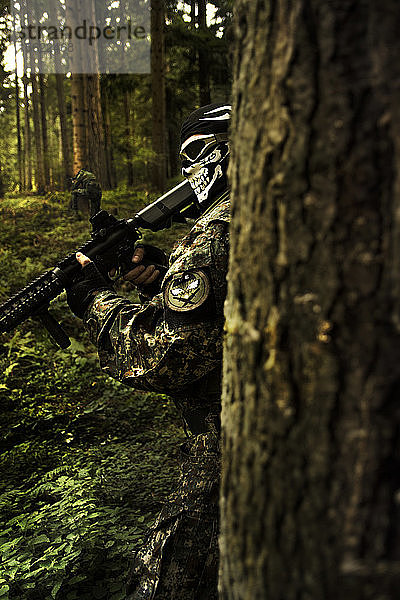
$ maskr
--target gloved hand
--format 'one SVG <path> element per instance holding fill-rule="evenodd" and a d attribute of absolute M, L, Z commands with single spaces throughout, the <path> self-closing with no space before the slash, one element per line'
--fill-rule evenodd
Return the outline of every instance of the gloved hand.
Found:
<path fill-rule="evenodd" d="M 93 262 L 81 253 L 77 253 L 77 259 L 83 267 L 82 272 L 82 279 L 67 288 L 67 302 L 72 312 L 78 317 L 82 319 L 87 309 L 93 300 L 96 293 L 100 291 L 108 290 L 113 291 L 113 287 L 111 283 L 104 278 Z"/>
<path fill-rule="evenodd" d="M 71 189 L 72 197 L 72 208 L 77 209 L 79 198 L 89 203 L 91 215 L 97 213 L 100 209 L 100 203 L 102 195 L 100 184 L 97 182 L 94 174 L 88 171 L 80 170 L 72 180 L 72 185 Z"/>
<path fill-rule="evenodd" d="M 162 280 L 168 268 L 168 259 L 165 253 L 157 247 L 146 244 L 139 244 L 135 249 L 132 259 L 132 263 L 137 265 L 123 277 L 125 280 L 130 282 L 137 287 L 141 295 L 151 298 L 160 291 Z M 146 261 L 146 266 L 140 263 L 144 260 Z"/>

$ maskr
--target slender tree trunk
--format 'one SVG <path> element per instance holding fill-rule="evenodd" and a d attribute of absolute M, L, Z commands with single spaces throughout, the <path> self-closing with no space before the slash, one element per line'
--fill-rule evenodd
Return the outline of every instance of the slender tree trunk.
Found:
<path fill-rule="evenodd" d="M 3 198 L 4 198 L 5 190 L 3 174 L 3 168 L 1 162 L 0 163 L 0 199 Z"/>
<path fill-rule="evenodd" d="M 66 105 L 64 89 L 64 82 L 65 76 L 60 73 L 55 74 L 56 79 L 56 83 L 58 107 L 61 137 L 62 157 L 64 174 L 63 175 L 63 189 L 69 189 L 70 185 L 70 179 L 72 176 L 72 171 L 71 150 L 69 134 L 67 123 L 66 110 Z"/>
<path fill-rule="evenodd" d="M 54 50 L 54 57 L 55 75 L 57 98 L 58 111 L 60 126 L 60 131 L 61 137 L 60 141 L 62 152 L 63 175 L 60 177 L 62 189 L 70 189 L 70 181 L 73 174 L 72 161 L 72 153 L 70 137 L 68 127 L 65 94 L 64 86 L 65 76 L 62 71 L 62 67 L 59 46 L 55 45 Z M 57 18 L 57 12 L 52 2 L 50 2 L 47 9 L 54 23 Z"/>
<path fill-rule="evenodd" d="M 400 4 L 394 0 L 371 3 L 268 0 L 238 0 L 236 7 L 236 44 L 233 134 L 230 174 L 232 189 L 231 253 L 226 321 L 227 334 L 224 360 L 221 567 L 221 599 L 226 600 L 396 600 L 400 584 L 400 521 L 399 516 L 400 462 L 399 396 L 400 386 L 400 141 L 400 76 L 398 24 L 400 20 Z"/>
<path fill-rule="evenodd" d="M 32 189 L 32 174 L 31 145 L 31 132 L 29 110 L 28 84 L 26 76 L 23 76 L 24 100 L 24 152 L 25 174 L 25 189 L 29 191 Z"/>
<path fill-rule="evenodd" d="M 36 156 L 35 173 L 35 181 L 38 194 L 44 194 L 46 189 L 42 142 L 42 134 L 40 124 L 40 102 L 39 98 L 37 74 L 35 72 L 35 57 L 31 44 L 28 44 L 29 64 L 31 69 L 30 82 L 32 89 L 33 122 L 35 152 Z"/>
<path fill-rule="evenodd" d="M 23 171 L 22 148 L 21 128 L 20 109 L 20 104 L 19 83 L 18 79 L 17 58 L 17 50 L 16 41 L 14 37 L 15 68 L 15 92 L 16 114 L 17 140 L 17 152 L 18 174 L 18 188 L 21 193 L 23 186 Z"/>
<path fill-rule="evenodd" d="M 131 109 L 131 95 L 127 89 L 124 93 L 124 104 L 125 126 L 126 145 L 125 146 L 126 150 L 127 172 L 127 183 L 128 187 L 132 187 L 134 184 L 134 175 L 132 159 L 133 159 L 132 148 L 132 138 L 133 134 L 132 130 Z"/>
<path fill-rule="evenodd" d="M 43 160 L 44 173 L 46 189 L 48 189 L 50 184 L 49 161 L 48 133 L 47 130 L 47 118 L 46 95 L 46 83 L 45 78 L 43 73 L 39 73 L 38 78 L 39 82 L 40 100 L 41 128 L 42 138 Z"/>
<path fill-rule="evenodd" d="M 90 74 L 86 76 L 87 82 L 88 125 L 88 155 L 89 169 L 94 172 L 103 188 L 107 187 L 106 161 L 104 139 L 104 130 L 101 99 L 98 51 L 97 41 L 96 39 L 90 48 L 90 53 L 88 57 L 88 61 L 90 65 Z M 94 0 L 90 0 L 90 6 L 92 22 L 96 22 L 96 13 Z"/>
<path fill-rule="evenodd" d="M 164 192 L 166 183 L 166 124 L 165 87 L 165 62 L 164 39 L 164 33 L 165 11 L 164 0 L 151 0 L 151 35 L 152 39 L 151 58 L 152 88 L 152 146 L 156 156 L 153 168 L 153 173 L 152 182 L 159 192 Z"/>
<path fill-rule="evenodd" d="M 203 40 L 198 52 L 199 68 L 199 97 L 200 105 L 203 106 L 211 103 L 209 67 L 208 50 L 206 47 L 205 40 Z M 206 7 L 207 3 L 206 0 L 198 0 L 198 19 L 199 31 L 203 33 L 204 37 L 207 31 L 206 12 Z"/>
<path fill-rule="evenodd" d="M 35 181 L 38 193 L 43 195 L 45 192 L 45 178 L 41 131 L 40 124 L 40 105 L 38 89 L 38 83 L 36 74 L 32 72 L 30 77 L 30 81 L 32 89 L 33 117 L 34 141 L 36 156 Z"/>
<path fill-rule="evenodd" d="M 104 141 L 106 160 L 106 167 L 108 186 L 111 189 L 115 187 L 116 183 L 116 178 L 114 161 L 112 136 L 111 131 L 111 121 L 109 103 L 108 93 L 107 89 L 103 89 L 102 98 L 102 105 L 104 124 Z"/>
<path fill-rule="evenodd" d="M 75 175 L 79 170 L 88 168 L 87 145 L 87 117 L 86 94 L 85 75 L 78 73 L 72 73 L 71 78 L 71 102 L 73 133 L 73 171 Z"/>
<path fill-rule="evenodd" d="M 24 95 L 24 166 L 25 170 L 24 177 L 24 189 L 31 191 L 32 189 L 32 145 L 29 108 L 28 79 L 26 73 L 29 66 L 29 54 L 25 44 L 21 44 L 23 63 L 23 70 L 24 74 L 22 78 Z M 21 23 L 25 22 L 23 10 L 22 7 L 19 12 Z"/>
<path fill-rule="evenodd" d="M 87 101 L 86 76 L 82 73 L 84 62 L 84 57 L 82 57 L 80 45 L 75 44 L 71 56 L 71 96 L 72 130 L 73 162 L 73 173 L 76 174 L 79 170 L 88 168 L 88 152 L 87 135 L 88 127 L 87 110 L 88 112 Z M 66 5 L 66 16 L 67 24 L 73 29 L 77 27 L 80 23 L 80 6 L 77 0 L 67 0 Z"/>
<path fill-rule="evenodd" d="M 104 133 L 100 94 L 100 77 L 98 73 L 94 73 L 86 76 L 87 86 L 88 122 L 88 162 L 89 170 L 95 173 L 103 188 L 106 187 L 107 179 L 105 165 Z"/>

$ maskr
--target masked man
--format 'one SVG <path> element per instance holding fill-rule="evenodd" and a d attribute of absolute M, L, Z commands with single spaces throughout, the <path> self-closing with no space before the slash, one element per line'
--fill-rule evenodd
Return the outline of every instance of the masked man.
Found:
<path fill-rule="evenodd" d="M 183 174 L 189 181 L 195 193 L 200 217 L 188 235 L 179 242 L 169 259 L 169 267 L 164 275 L 152 265 L 146 267 L 140 264 L 140 259 L 154 260 L 154 250 L 142 246 L 137 249 L 132 260 L 136 265 L 127 276 L 149 299 L 142 305 L 133 304 L 127 299 L 117 296 L 86 256 L 77 256 L 87 278 L 68 290 L 67 297 L 72 311 L 82 319 L 98 349 L 102 369 L 111 376 L 136 389 L 154 391 L 170 395 L 174 400 L 190 434 L 183 450 L 182 469 L 178 489 L 172 494 L 159 515 L 142 548 L 136 555 L 128 596 L 129 600 L 217 600 L 218 554 L 218 528 L 220 404 L 223 318 L 229 246 L 229 199 L 227 168 L 229 156 L 228 134 L 231 106 L 213 103 L 192 113 L 182 126 L 180 152 Z"/>

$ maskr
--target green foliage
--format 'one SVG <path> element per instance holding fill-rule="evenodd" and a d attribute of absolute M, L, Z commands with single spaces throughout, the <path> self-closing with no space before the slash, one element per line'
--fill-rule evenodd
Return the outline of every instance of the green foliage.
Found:
<path fill-rule="evenodd" d="M 0 599 L 21 600 L 91 600 L 95 598 L 113 600 L 124 599 L 126 578 L 132 554 L 172 488 L 177 475 L 177 449 L 182 440 L 180 424 L 170 400 L 162 395 L 138 393 L 103 375 L 99 368 L 95 349 L 89 342 L 80 324 L 68 311 L 65 300 L 62 296 L 52 304 L 52 310 L 72 339 L 71 347 L 64 351 L 55 347 L 38 323 L 29 320 L 11 334 L 0 336 L 0 534 Z M 69 214 L 67 196 L 59 195 L 41 199 L 34 197 L 5 199 L 1 206 L 2 227 L 0 234 L 1 301 L 88 238 L 88 223 Z M 121 216 L 128 216 L 151 200 L 143 191 L 130 194 L 120 191 L 105 193 L 104 206 L 112 211 L 117 203 Z M 173 230 L 159 234 L 157 242 L 166 248 L 178 234 Z"/>

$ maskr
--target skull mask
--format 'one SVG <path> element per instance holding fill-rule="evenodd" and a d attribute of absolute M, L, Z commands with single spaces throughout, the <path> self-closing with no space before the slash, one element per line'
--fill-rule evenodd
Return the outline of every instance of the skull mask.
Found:
<path fill-rule="evenodd" d="M 180 155 L 182 163 L 182 173 L 188 180 L 195 193 L 200 204 L 205 203 L 210 197 L 214 197 L 217 192 L 222 191 L 227 187 L 226 178 L 226 172 L 228 161 L 229 148 L 226 136 L 222 134 L 210 135 L 197 134 L 192 136 L 182 145 Z M 225 142 L 219 141 L 225 138 Z"/>
<path fill-rule="evenodd" d="M 228 131 L 231 109 L 229 105 L 214 104 L 203 107 L 192 113 L 182 127 L 180 156 L 182 163 L 182 173 L 188 180 L 196 195 L 199 207 L 202 212 L 223 192 L 228 188 L 227 171 L 229 156 Z"/>

